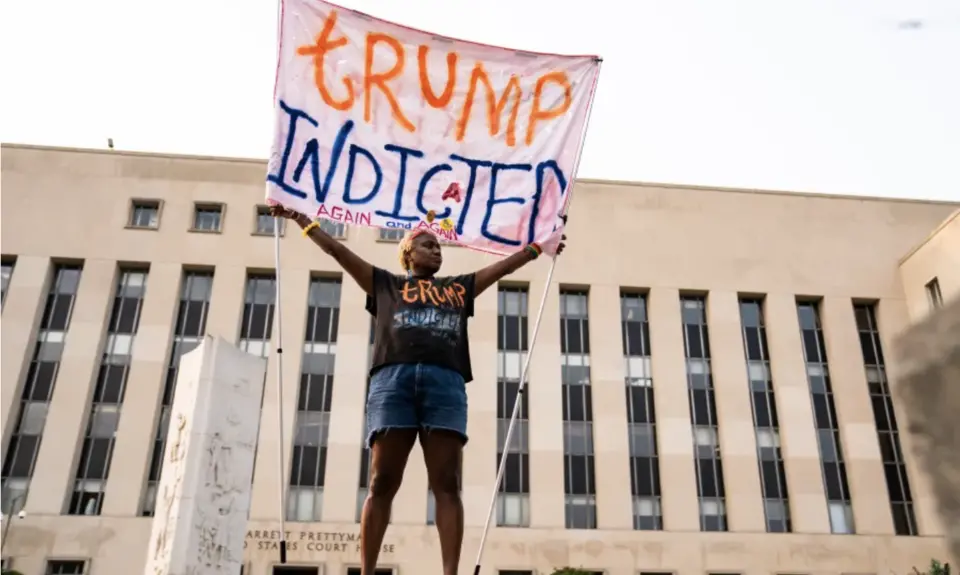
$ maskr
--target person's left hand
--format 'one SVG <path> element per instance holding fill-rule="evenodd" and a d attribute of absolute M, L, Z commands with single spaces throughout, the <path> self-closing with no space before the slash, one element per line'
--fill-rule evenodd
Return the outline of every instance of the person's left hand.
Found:
<path fill-rule="evenodd" d="M 540 244 L 540 246 L 544 253 L 550 256 L 555 256 L 561 254 L 565 247 L 566 235 L 561 232 L 561 230 L 556 230 L 553 234 Z M 567 215 L 560 216 L 562 220 L 566 225 Z"/>
<path fill-rule="evenodd" d="M 561 241 L 557 247 L 556 254 L 559 255 L 561 254 L 565 247 L 565 244 L 563 240 L 565 240 L 567 236 L 563 235 L 562 234 Z"/>

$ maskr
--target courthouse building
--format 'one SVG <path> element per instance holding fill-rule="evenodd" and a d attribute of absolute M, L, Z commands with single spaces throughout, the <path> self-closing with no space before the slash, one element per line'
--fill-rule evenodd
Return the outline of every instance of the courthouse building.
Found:
<path fill-rule="evenodd" d="M 518 433 L 504 456 L 502 443 L 547 277 L 548 261 L 535 262 L 479 298 L 470 328 L 475 379 L 468 387 L 470 411 L 462 483 L 467 524 L 461 573 L 471 573 L 499 460 L 508 459 L 481 572 L 488 575 L 546 574 L 565 565 L 608 575 L 901 574 L 947 556 L 929 481 L 913 457 L 902 410 L 891 393 L 892 341 L 905 327 L 960 294 L 960 204 L 581 180 L 576 183 L 568 245 L 549 287 Z M 25 574 L 131 575 L 143 572 L 179 358 L 206 334 L 224 338 L 269 361 L 245 553 L 244 573 L 358 574 L 358 511 L 368 486 L 364 410 L 371 326 L 362 291 L 292 225 L 282 238 L 283 438 L 279 443 L 275 359 L 273 227 L 263 205 L 265 161 L 12 146 L 2 148 L 2 368 L 4 560 Z M 386 574 L 415 575 L 440 572 L 440 554 L 422 456 L 415 447 L 380 558 Z M 397 232 L 325 224 L 362 257 L 394 270 Z M 445 272 L 472 271 L 493 259 L 462 248 L 445 247 Z M 291 547 L 286 568 L 277 567 L 281 511 Z M 287 509 L 278 508 L 279 489 L 287 490 Z"/>

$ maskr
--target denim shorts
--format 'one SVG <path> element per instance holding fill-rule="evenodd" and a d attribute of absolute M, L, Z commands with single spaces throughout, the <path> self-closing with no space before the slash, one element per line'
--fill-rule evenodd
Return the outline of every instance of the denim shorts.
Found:
<path fill-rule="evenodd" d="M 373 373 L 370 383 L 366 418 L 368 433 L 367 446 L 371 447 L 376 436 L 392 429 L 418 429 L 425 433 L 435 428 L 456 432 L 466 444 L 467 402 L 464 377 L 456 371 L 434 365 L 419 364 L 395 364 L 384 366 Z"/>

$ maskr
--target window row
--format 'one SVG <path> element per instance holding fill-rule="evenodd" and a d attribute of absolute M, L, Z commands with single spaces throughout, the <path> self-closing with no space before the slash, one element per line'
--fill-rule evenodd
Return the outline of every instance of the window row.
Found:
<path fill-rule="evenodd" d="M 319 520 L 326 465 L 326 447 L 339 322 L 340 280 L 315 278 L 310 285 L 294 447 L 289 519 L 302 521 Z M 148 275 L 146 271 L 121 270 L 109 317 L 106 343 L 89 412 L 69 514 L 100 514 L 132 348 Z M 596 528 L 592 387 L 590 381 L 589 292 L 563 289 L 560 295 L 560 324 L 564 475 L 568 528 Z M 24 496 L 33 471 L 82 269 L 81 265 L 58 265 L 52 277 L 33 359 L 27 372 L 16 428 L 3 466 L 3 507 Z M 498 295 L 498 351 L 500 368 L 498 386 L 498 465 L 505 465 L 499 524 L 527 524 L 529 485 L 528 409 L 520 374 L 527 350 L 528 295 L 525 288 L 501 286 Z M 632 494 L 638 514 L 635 525 L 659 525 L 659 482 L 656 419 L 650 364 L 652 354 L 646 295 L 621 293 L 621 339 L 627 373 L 625 378 Z M 681 296 L 680 303 L 696 478 L 703 530 L 726 530 L 722 457 L 712 376 L 707 296 Z M 769 531 L 790 531 L 788 491 L 780 446 L 777 410 L 767 348 L 763 298 L 743 298 L 739 304 L 749 394 L 755 430 L 758 466 Z M 818 302 L 797 301 L 797 314 L 832 530 L 839 533 L 854 533 L 850 496 Z M 916 521 L 873 306 L 854 302 L 853 307 L 897 534 L 916 534 Z M 150 514 L 155 493 L 179 356 L 196 345 L 204 333 L 213 273 L 188 271 L 184 275 L 175 331 L 143 514 Z M 273 321 L 277 282 L 272 274 L 249 274 L 246 286 L 239 344 L 250 352 L 265 355 Z M 507 439 L 514 404 L 518 406 L 518 419 Z M 507 508 L 520 510 L 508 518 Z"/>
<path fill-rule="evenodd" d="M 218 202 L 197 202 L 193 204 L 189 232 L 222 233 L 225 224 L 226 205 Z M 160 228 L 164 201 L 156 199 L 133 199 L 130 204 L 126 226 L 130 229 L 156 230 Z M 274 236 L 278 232 L 283 237 L 287 220 L 271 216 L 269 206 L 259 204 L 255 208 L 250 225 L 252 235 Z M 335 238 L 346 239 L 346 223 L 322 218 L 320 224 L 321 229 Z M 385 228 L 377 230 L 379 241 L 398 242 L 403 239 L 407 230 L 399 228 Z"/>

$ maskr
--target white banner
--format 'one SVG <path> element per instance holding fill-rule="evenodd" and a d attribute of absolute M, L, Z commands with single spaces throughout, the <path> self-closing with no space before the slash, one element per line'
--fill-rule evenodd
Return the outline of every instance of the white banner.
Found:
<path fill-rule="evenodd" d="M 487 252 L 507 254 L 530 242 L 544 240 L 564 225 L 559 216 L 567 199 L 600 66 L 596 56 L 561 56 L 517 51 L 446 38 L 400 26 L 317 0 L 284 0 L 275 99 L 276 125 L 267 178 L 267 200 L 303 213 L 353 225 L 409 229 L 427 225 L 443 239 Z"/>

